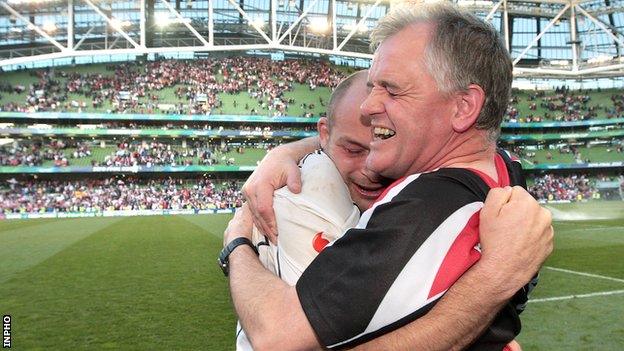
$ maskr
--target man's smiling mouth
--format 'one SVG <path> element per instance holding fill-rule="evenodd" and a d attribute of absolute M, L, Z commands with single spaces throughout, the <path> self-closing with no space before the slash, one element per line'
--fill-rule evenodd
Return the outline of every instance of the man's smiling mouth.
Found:
<path fill-rule="evenodd" d="M 374 127 L 373 132 L 373 137 L 376 139 L 385 139 L 383 140 L 393 137 L 396 133 L 392 130 L 387 128 L 379 127 Z"/>

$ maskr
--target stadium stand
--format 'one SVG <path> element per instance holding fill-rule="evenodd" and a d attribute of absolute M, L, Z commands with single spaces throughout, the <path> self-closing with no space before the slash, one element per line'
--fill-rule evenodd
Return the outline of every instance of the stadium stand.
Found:
<path fill-rule="evenodd" d="M 89 144 L 84 142 L 77 142 L 70 140 L 54 140 L 48 143 L 34 142 L 27 141 L 25 142 L 10 142 L 0 147 L 0 165 L 5 166 L 17 166 L 21 165 L 28 166 L 40 166 L 46 163 L 56 166 L 67 166 L 71 163 L 67 159 L 74 159 L 85 158 L 91 156 L 91 148 Z"/>
<path fill-rule="evenodd" d="M 505 120 L 509 122 L 518 122 L 522 123 L 531 122 L 556 121 L 566 122 L 596 119 L 609 119 L 621 116 L 624 105 L 624 95 L 617 90 L 583 90 L 575 91 L 563 86 L 550 91 L 541 90 L 537 91 L 524 91 L 514 90 Z"/>
<path fill-rule="evenodd" d="M 209 113 L 264 114 L 276 116 L 294 115 L 311 117 L 323 113 L 326 101 L 325 94 L 306 97 L 306 93 L 314 92 L 318 88 L 332 88 L 344 77 L 347 71 L 320 61 L 298 60 L 272 61 L 268 59 L 249 57 L 237 57 L 208 60 L 161 60 L 153 62 L 135 62 L 112 65 L 93 65 L 90 72 L 69 68 L 59 68 L 4 74 L 4 81 L 0 86 L 0 110 L 13 112 L 56 111 L 126 113 L 149 113 L 204 114 Z M 572 90 L 564 85 L 551 91 L 514 91 L 506 117 L 506 122 L 578 121 L 594 119 L 610 119 L 620 116 L 624 107 L 624 95 L 617 90 Z"/>
<path fill-rule="evenodd" d="M 558 144 L 550 145 L 527 145 L 513 147 L 512 151 L 519 155 L 524 163 L 533 164 L 579 164 L 597 162 L 605 162 L 620 161 L 624 159 L 624 144 L 619 140 L 612 140 L 596 145 L 592 142 L 582 143 L 573 143 L 559 142 Z"/>
<path fill-rule="evenodd" d="M 113 177 L 102 179 L 78 180 L 18 180 L 11 178 L 4 182 L 0 188 L 0 204 L 4 215 L 15 213 L 21 214 L 62 212 L 67 213 L 81 213 L 111 211 L 156 210 L 173 210 L 190 209 L 194 210 L 229 209 L 242 206 L 242 198 L 239 182 L 231 180 L 223 181 L 214 181 L 205 177 L 185 178 L 168 178 L 146 179 L 127 177 Z"/>
<path fill-rule="evenodd" d="M 47 111 L 71 111 L 76 112 L 99 111 L 109 113 L 156 113 L 205 114 L 213 112 L 223 114 L 225 107 L 251 114 L 266 114 L 274 116 L 297 115 L 309 117 L 322 110 L 326 100 L 321 95 L 317 99 L 301 101 L 289 93 L 296 87 L 304 87 L 309 92 L 314 92 L 318 87 L 332 88 L 346 75 L 323 61 L 286 60 L 277 63 L 268 59 L 249 57 L 233 57 L 212 60 L 136 62 L 94 67 L 94 73 L 82 73 L 70 70 L 56 69 L 29 71 L 27 80 L 23 72 L 9 74 L 4 84 L 0 85 L 0 94 L 9 96 L 4 99 L 0 97 L 1 110 L 26 112 Z M 27 86 L 23 85 L 24 80 L 31 83 Z"/>
<path fill-rule="evenodd" d="M 0 136 L 0 177 L 2 181 L 2 208 L 4 213 L 68 213 L 72 212 L 198 209 L 229 209 L 240 205 L 240 195 L 235 185 L 229 189 L 237 195 L 224 202 L 204 194 L 213 184 L 202 175 L 231 179 L 237 184 L 247 176 L 268 150 L 281 143 L 315 134 L 316 120 L 324 113 L 330 90 L 349 70 L 321 61 L 297 60 L 275 61 L 251 56 L 205 60 L 163 60 L 82 67 L 65 67 L 6 73 L 0 88 Z M 623 181 L 620 175 L 624 166 L 624 120 L 621 116 L 624 95 L 615 90 L 573 90 L 563 86 L 550 90 L 514 90 L 499 144 L 516 154 L 523 163 L 532 194 L 542 202 L 598 201 L 621 198 Z M 64 173 L 63 179 L 51 179 L 49 174 Z M 155 200 L 159 197 L 169 200 L 164 203 Z M 123 196 L 131 192 L 133 200 Z M 80 173 L 81 181 L 73 180 Z M 129 190 L 121 193 L 114 188 Z"/>
<path fill-rule="evenodd" d="M 78 141 L 65 139 L 42 139 L 37 141 L 18 139 L 3 139 L 8 143 L 0 147 L 0 166 L 55 166 L 59 167 L 76 166 L 108 166 L 165 165 L 169 166 L 184 165 L 214 165 L 218 164 L 235 165 L 256 165 L 266 152 L 276 146 L 279 142 L 254 143 L 248 142 L 231 142 L 227 140 L 213 141 L 203 141 L 193 140 L 181 143 L 174 140 L 99 140 L 95 141 L 91 140 Z"/>

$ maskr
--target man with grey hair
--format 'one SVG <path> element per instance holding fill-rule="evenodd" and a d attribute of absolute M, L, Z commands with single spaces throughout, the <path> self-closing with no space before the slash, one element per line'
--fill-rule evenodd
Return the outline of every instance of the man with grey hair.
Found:
<path fill-rule="evenodd" d="M 408 324 L 407 330 L 436 305 L 464 272 L 481 271 L 483 279 L 473 286 L 475 294 L 447 314 L 447 330 L 432 329 L 428 340 L 414 340 L 404 333 L 382 342 L 384 348 L 439 349 L 461 348 L 470 343 L 453 332 L 456 327 L 465 331 L 465 322 L 475 329 L 472 350 L 500 350 L 519 333 L 519 323 L 515 302 L 526 302 L 526 290 L 512 303 L 508 302 L 522 285 L 530 280 L 552 248 L 552 232 L 549 213 L 532 205 L 523 209 L 529 216 L 523 224 L 536 230 L 518 233 L 518 222 L 506 229 L 526 238 L 508 238 L 510 247 L 488 235 L 493 226 L 480 219 L 507 213 L 510 209 L 504 205 L 494 214 L 481 209 L 487 193 L 494 196 L 508 195 L 511 204 L 527 194 L 520 190 L 488 190 L 511 184 L 507 169 L 513 166 L 496 149 L 494 136 L 498 134 L 511 84 L 511 62 L 496 32 L 479 19 L 444 3 L 396 9 L 381 21 L 372 38 L 378 45 L 368 79 L 370 93 L 361 108 L 373 135 L 367 162 L 367 169 L 389 178 L 399 179 L 363 214 L 359 224 L 321 253 L 304 272 L 294 288 L 280 284 L 259 270 L 254 252 L 243 247 L 230 254 L 231 291 L 236 310 L 257 349 L 306 349 L 318 347 L 341 348 L 355 346 Z M 240 212 L 226 230 L 226 242 L 248 232 L 251 218 Z M 503 277 L 497 268 L 504 262 L 516 259 L 526 247 L 524 240 L 534 242 L 538 249 Z M 483 320 L 471 321 L 474 314 L 493 324 L 481 334 Z"/>

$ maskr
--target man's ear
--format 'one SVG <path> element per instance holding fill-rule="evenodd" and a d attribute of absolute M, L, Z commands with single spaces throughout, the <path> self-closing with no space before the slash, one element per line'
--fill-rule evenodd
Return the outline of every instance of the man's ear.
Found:
<path fill-rule="evenodd" d="M 464 132 L 473 126 L 476 122 L 480 114 L 485 101 L 485 91 L 478 85 L 474 84 L 470 84 L 466 90 L 456 94 L 457 110 L 452 120 L 452 125 L 455 132 L 460 133 Z"/>
<path fill-rule="evenodd" d="M 327 118 L 325 117 L 320 117 L 317 123 L 317 130 L 319 134 L 319 140 L 321 147 L 321 148 L 326 149 L 327 146 L 329 142 L 330 131 L 329 128 L 329 122 Z"/>

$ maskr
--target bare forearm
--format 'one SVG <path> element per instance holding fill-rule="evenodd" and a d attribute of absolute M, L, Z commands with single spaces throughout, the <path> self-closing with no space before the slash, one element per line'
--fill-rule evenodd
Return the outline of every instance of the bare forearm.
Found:
<path fill-rule="evenodd" d="M 288 285 L 263 267 L 251 249 L 247 247 L 241 247 L 230 255 L 230 288 L 233 302 L 242 326 L 251 342 L 255 350 L 307 350 L 319 348 L 316 337 L 303 312 L 294 288 Z"/>
<path fill-rule="evenodd" d="M 275 150 L 280 150 L 280 152 L 285 152 L 289 154 L 292 158 L 298 160 L 302 158 L 309 153 L 319 148 L 319 141 L 318 137 L 314 136 L 315 137 L 310 137 L 293 142 L 277 147 Z"/>
<path fill-rule="evenodd" d="M 283 290 L 288 287 L 285 282 L 275 276 L 263 267 L 251 249 L 247 247 L 240 247 L 230 255 L 230 289 L 234 306 L 241 323 L 249 338 L 253 341 L 253 336 L 259 334 L 267 332 L 270 325 L 270 320 L 273 312 L 270 308 L 271 301 L 278 299 Z"/>
<path fill-rule="evenodd" d="M 373 340 L 356 348 L 358 350 L 376 350 L 381 349 L 404 350 L 460 350 L 471 344 L 487 327 L 493 320 L 497 313 L 512 295 L 507 291 L 503 291 L 496 284 L 497 280 L 491 276 L 492 270 L 486 266 L 477 264 L 456 282 L 429 313 L 415 321 L 390 333 Z"/>

